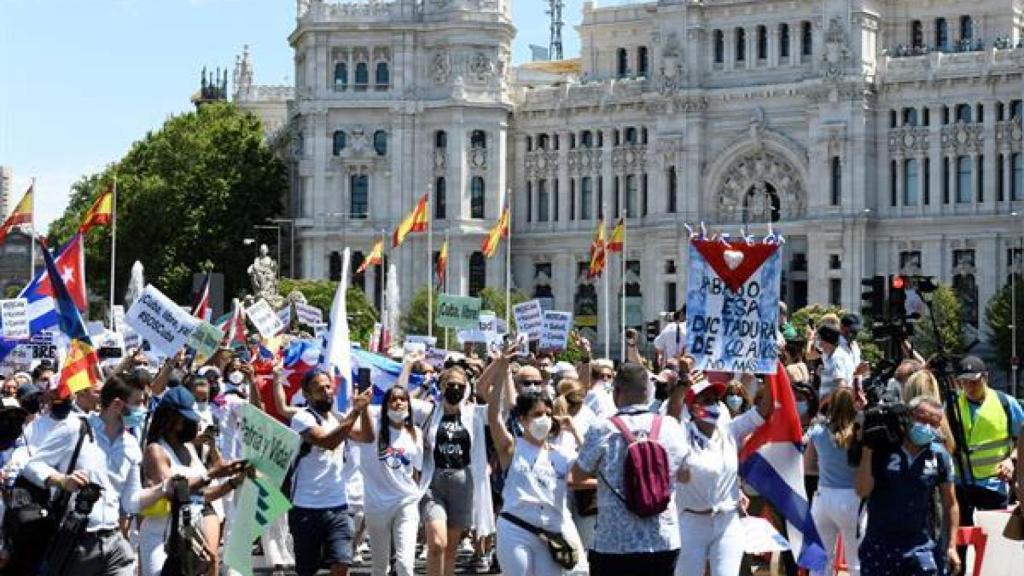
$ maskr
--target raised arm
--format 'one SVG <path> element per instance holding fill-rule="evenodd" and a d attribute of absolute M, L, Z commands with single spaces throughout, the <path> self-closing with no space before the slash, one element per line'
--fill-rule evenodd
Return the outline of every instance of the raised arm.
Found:
<path fill-rule="evenodd" d="M 507 468 L 512 458 L 514 449 L 514 439 L 512 435 L 507 429 L 501 417 L 501 405 L 505 386 L 508 379 L 508 368 L 511 355 L 515 353 L 515 344 L 504 348 L 502 355 L 493 362 L 490 366 L 497 366 L 495 377 L 494 393 L 487 405 L 487 416 L 491 435 L 500 464 L 503 469 Z"/>
<path fill-rule="evenodd" d="M 314 446 L 327 450 L 332 450 L 338 447 L 345 439 L 349 438 L 362 412 L 366 410 L 372 397 L 373 392 L 372 387 L 361 394 L 356 394 L 353 398 L 353 407 L 341 420 L 339 426 L 329 432 L 322 426 L 314 426 L 306 430 L 303 434 L 304 439 Z"/>

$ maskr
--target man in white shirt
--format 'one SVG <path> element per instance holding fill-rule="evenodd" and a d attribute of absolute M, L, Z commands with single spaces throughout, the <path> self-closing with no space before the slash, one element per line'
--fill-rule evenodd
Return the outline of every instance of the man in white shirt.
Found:
<path fill-rule="evenodd" d="M 861 317 L 856 314 L 850 313 L 842 316 L 840 332 L 841 336 L 840 341 L 840 346 L 850 353 L 855 367 L 860 366 L 862 358 L 860 345 L 856 340 L 862 325 Z"/>
<path fill-rule="evenodd" d="M 668 323 L 654 340 L 654 344 L 657 356 L 657 366 L 664 366 L 669 359 L 678 358 L 686 349 L 686 339 L 687 335 L 685 321 L 685 307 L 673 313 L 672 322 Z"/>
<path fill-rule="evenodd" d="M 823 365 L 819 374 L 820 383 L 819 392 L 819 397 L 821 405 L 825 404 L 832 391 L 840 387 L 852 387 L 854 372 L 856 367 L 850 353 L 840 345 L 840 332 L 831 327 L 822 325 L 817 331 L 822 357 Z"/>

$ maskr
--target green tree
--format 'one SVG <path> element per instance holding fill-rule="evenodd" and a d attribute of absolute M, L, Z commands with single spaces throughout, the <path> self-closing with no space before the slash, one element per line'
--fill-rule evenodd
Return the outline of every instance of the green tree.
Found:
<path fill-rule="evenodd" d="M 1015 320 L 1013 316 L 1013 292 L 1009 283 L 1005 284 L 990 300 L 985 310 L 986 333 L 989 341 L 995 343 L 997 361 L 1001 367 L 1008 368 L 1010 358 L 1015 355 L 1019 356 L 1022 345 L 1019 341 L 1017 351 L 1012 350 L 1012 330 L 1014 325 L 1019 327 L 1024 321 L 1024 283 L 1018 279 L 1015 285 L 1017 307 Z M 1018 332 L 1018 341 L 1024 335 Z"/>
<path fill-rule="evenodd" d="M 348 315 L 350 336 L 351 340 L 360 342 L 363 346 L 367 346 L 375 323 L 378 319 L 379 315 L 363 291 L 356 287 L 350 286 L 346 293 L 346 304 Z M 323 312 L 325 320 L 328 319 L 338 283 L 324 280 L 300 280 L 282 279 L 279 286 L 280 293 L 287 295 L 295 289 L 303 294 L 308 304 L 317 307 Z"/>
<path fill-rule="evenodd" d="M 485 287 L 480 291 L 479 296 L 482 302 L 481 309 L 493 311 L 499 319 L 504 320 L 505 316 L 506 297 L 504 289 L 497 289 L 489 287 Z M 510 292 L 511 307 L 528 300 L 525 295 L 515 289 Z M 511 330 L 515 330 L 515 321 L 510 309 L 510 316 L 509 321 L 511 325 Z"/>
<path fill-rule="evenodd" d="M 790 315 L 790 321 L 802 339 L 808 326 L 817 326 L 823 316 L 830 313 L 842 318 L 847 311 L 837 306 L 831 305 L 814 304 L 798 309 Z M 877 343 L 871 331 L 870 326 L 864 325 L 857 337 L 857 341 L 861 349 L 862 359 L 872 363 L 876 362 L 884 357 L 884 353 Z"/>
<path fill-rule="evenodd" d="M 962 353 L 966 347 L 965 337 L 962 327 L 962 313 L 960 301 L 951 287 L 945 284 L 940 284 L 930 297 L 935 315 L 935 321 L 942 339 L 943 344 L 947 353 L 958 354 Z M 931 319 L 927 311 L 922 318 L 916 322 L 914 335 L 911 340 L 915 348 L 926 358 L 939 352 Z"/>
<path fill-rule="evenodd" d="M 438 292 L 432 287 L 423 286 L 416 291 L 407 308 L 400 318 L 400 327 L 404 334 L 426 335 L 428 331 L 428 318 L 432 316 L 436 318 Z M 428 314 L 428 290 L 432 297 L 431 307 Z"/>
<path fill-rule="evenodd" d="M 425 335 L 428 331 L 427 287 L 422 287 L 414 293 L 413 297 L 400 320 L 400 327 L 405 334 L 412 334 Z M 479 296 L 481 300 L 481 310 L 492 310 L 499 319 L 504 319 L 505 303 L 505 291 L 492 288 L 485 288 L 480 291 Z M 513 305 L 526 301 L 527 297 L 514 290 L 511 294 L 511 301 Z M 432 308 L 430 312 L 436 319 L 438 296 L 438 292 L 432 288 Z M 435 325 L 435 334 L 438 338 L 439 347 L 443 342 L 444 332 Z M 449 333 L 449 348 L 453 347 L 456 343 L 453 329 Z"/>
<path fill-rule="evenodd" d="M 238 295 L 248 286 L 246 270 L 255 253 L 243 247 L 242 239 L 253 234 L 253 226 L 279 214 L 287 185 L 285 167 L 265 144 L 262 127 L 258 118 L 228 103 L 204 105 L 197 111 L 171 117 L 158 129 L 133 144 L 127 155 L 98 174 L 85 175 L 72 186 L 70 201 L 62 216 L 51 225 L 48 238 L 53 246 L 65 242 L 77 230 L 82 217 L 103 188 L 117 181 L 117 296 L 122 294 L 127 284 L 131 265 L 138 259 L 146 267 L 147 279 L 179 303 L 189 301 L 193 274 L 209 267 L 225 274 L 225 294 Z M 91 292 L 105 295 L 109 289 L 111 227 L 103 225 L 87 233 L 86 260 Z"/>

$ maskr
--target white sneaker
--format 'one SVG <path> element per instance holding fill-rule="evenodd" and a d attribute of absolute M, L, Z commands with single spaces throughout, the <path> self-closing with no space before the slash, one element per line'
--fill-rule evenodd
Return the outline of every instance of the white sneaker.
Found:
<path fill-rule="evenodd" d="M 469 537 L 462 539 L 462 540 L 458 549 L 458 553 L 463 554 L 473 554 L 474 552 L 473 543 Z"/>

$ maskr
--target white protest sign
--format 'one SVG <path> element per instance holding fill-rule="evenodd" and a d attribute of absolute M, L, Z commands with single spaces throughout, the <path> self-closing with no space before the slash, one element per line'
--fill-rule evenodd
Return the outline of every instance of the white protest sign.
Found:
<path fill-rule="evenodd" d="M 485 310 L 480 312 L 478 317 L 479 325 L 479 330 L 482 332 L 497 332 L 497 319 L 495 314 L 493 311 Z"/>
<path fill-rule="evenodd" d="M 406 349 L 408 349 L 409 344 L 421 344 L 428 348 L 436 345 L 437 338 L 432 336 L 410 334 L 405 336 L 405 340 L 404 344 Z"/>
<path fill-rule="evenodd" d="M 321 338 L 327 335 L 328 327 L 328 323 L 318 323 L 309 326 L 313 329 L 313 334 L 314 338 Z"/>
<path fill-rule="evenodd" d="M 90 338 L 92 338 L 103 334 L 107 329 L 103 323 L 99 321 L 90 321 L 86 323 L 86 330 Z"/>
<path fill-rule="evenodd" d="M 543 312 L 540 301 L 535 299 L 515 305 L 513 308 L 514 317 L 517 328 L 517 332 L 529 334 L 529 340 L 540 340 L 543 328 Z"/>
<path fill-rule="evenodd" d="M 198 320 L 191 315 L 152 285 L 147 285 L 140 296 L 128 311 L 125 317 L 125 323 L 136 331 L 141 337 L 149 342 L 151 348 L 167 356 L 172 356 L 187 343 L 188 339 Z"/>
<path fill-rule="evenodd" d="M 124 326 L 125 310 L 124 305 L 114 305 L 111 310 L 111 324 L 110 329 L 120 332 Z"/>
<path fill-rule="evenodd" d="M 140 335 L 127 325 L 121 325 L 121 329 L 119 331 L 123 336 L 126 349 L 142 348 L 142 339 Z"/>
<path fill-rule="evenodd" d="M 323 323 L 323 313 L 319 308 L 307 304 L 299 303 L 295 303 L 295 312 L 299 322 L 308 326 L 314 326 Z"/>
<path fill-rule="evenodd" d="M 36 334 L 32 336 L 28 345 L 31 351 L 31 358 L 34 360 L 57 360 L 58 355 L 55 340 L 55 333 L 48 331 L 44 331 Z"/>
<path fill-rule="evenodd" d="M 271 338 L 284 330 L 285 326 L 281 319 L 264 298 L 245 310 L 248 317 L 253 323 L 262 336 L 266 338 Z"/>
<path fill-rule="evenodd" d="M 2 330 L 3 338 L 10 340 L 28 340 L 30 336 L 29 320 L 27 313 L 28 301 L 24 298 L 15 298 L 0 300 L 0 323 L 2 323 Z"/>
<path fill-rule="evenodd" d="M 493 335 L 476 329 L 471 330 L 460 330 L 455 333 L 460 344 L 469 343 L 475 343 L 490 344 L 492 340 Z"/>
<path fill-rule="evenodd" d="M 289 305 L 277 311 L 278 318 L 279 318 L 285 330 L 290 326 L 291 322 L 291 306 Z"/>
<path fill-rule="evenodd" d="M 572 328 L 573 313 L 569 312 L 550 310 L 546 310 L 543 316 L 543 330 L 539 345 L 541 350 L 552 351 L 562 351 L 566 349 L 568 342 L 568 335 Z"/>

